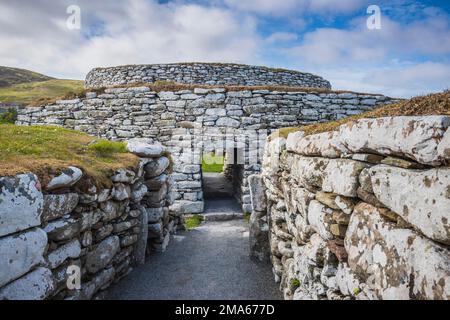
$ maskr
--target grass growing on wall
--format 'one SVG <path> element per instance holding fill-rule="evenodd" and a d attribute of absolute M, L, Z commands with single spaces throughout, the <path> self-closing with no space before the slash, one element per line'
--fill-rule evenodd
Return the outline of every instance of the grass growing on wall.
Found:
<path fill-rule="evenodd" d="M 88 176 L 93 178 L 97 183 L 103 186 L 109 186 L 109 178 L 117 168 L 132 168 L 138 164 L 139 158 L 127 152 L 123 142 L 112 142 L 104 140 L 98 140 L 84 133 L 52 126 L 33 126 L 29 127 L 6 124 L 0 124 L 0 176 L 12 176 L 20 173 L 31 172 L 37 174 L 43 183 L 47 183 L 50 176 L 69 166 L 76 166 L 83 170 Z"/>
<path fill-rule="evenodd" d="M 404 100 L 394 104 L 383 105 L 373 110 L 336 121 L 314 124 L 301 127 L 290 127 L 277 130 L 271 137 L 275 137 L 277 136 L 286 138 L 291 133 L 298 131 L 304 131 L 306 135 L 316 134 L 336 130 L 342 125 L 354 121 L 365 118 L 373 118 L 399 116 L 417 116 L 440 115 L 450 115 L 450 91 L 448 90 L 441 93 L 427 95 L 413 98 L 409 100 Z"/>
<path fill-rule="evenodd" d="M 214 153 L 210 153 L 208 154 L 204 154 L 202 158 L 202 171 L 205 172 L 219 173 L 223 172 L 224 164 L 224 156 L 219 156 L 214 154 Z"/>

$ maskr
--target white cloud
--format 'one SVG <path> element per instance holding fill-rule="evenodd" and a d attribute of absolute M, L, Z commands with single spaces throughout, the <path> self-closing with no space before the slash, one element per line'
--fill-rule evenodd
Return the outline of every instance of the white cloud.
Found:
<path fill-rule="evenodd" d="M 287 52 L 300 59 L 306 64 L 335 64 L 340 63 L 353 64 L 363 62 L 379 62 L 389 58 L 417 55 L 435 55 L 450 54 L 450 37 L 448 36 L 450 28 L 450 21 L 446 18 L 431 18 L 418 22 L 402 25 L 383 16 L 381 30 L 367 30 L 364 19 L 356 19 L 353 23 L 354 27 L 350 30 L 331 28 L 322 28 L 305 34 L 301 45 L 286 49 Z"/>
<path fill-rule="evenodd" d="M 277 32 L 273 33 L 265 39 L 268 43 L 285 42 L 287 42 L 297 40 L 298 36 L 296 33 L 284 32 Z"/>
<path fill-rule="evenodd" d="M 191 4 L 158 4 L 154 1 L 136 0 L 128 0 L 120 2 L 120 7 L 115 1 L 101 2 L 79 1 L 82 12 L 82 32 L 72 31 L 65 28 L 66 8 L 68 1 L 58 2 L 41 0 L 23 3 L 0 4 L 0 11 L 9 13 L 0 17 L 0 64 L 28 68 L 56 76 L 82 78 L 92 67 L 139 63 L 158 63 L 184 61 L 208 61 L 246 62 L 257 61 L 260 38 L 257 33 L 255 20 L 249 17 L 238 17 L 228 10 Z M 96 34 L 97 30 L 87 30 L 93 25 L 101 26 L 101 35 L 87 38 L 85 34 Z"/>
<path fill-rule="evenodd" d="M 396 62 L 387 62 L 382 65 L 372 65 L 364 67 L 357 66 L 355 67 L 348 66 L 342 67 L 315 67 L 312 71 L 320 74 L 332 82 L 334 89 L 348 90 L 372 93 L 378 93 L 400 98 L 408 98 L 419 95 L 435 92 L 439 92 L 450 88 L 450 64 L 430 62 L 426 62 L 417 64 L 399 64 Z"/>

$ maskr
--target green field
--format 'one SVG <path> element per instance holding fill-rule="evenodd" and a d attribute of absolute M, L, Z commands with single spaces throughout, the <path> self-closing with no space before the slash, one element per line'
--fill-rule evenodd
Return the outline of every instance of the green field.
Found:
<path fill-rule="evenodd" d="M 70 93 L 78 94 L 83 91 L 84 82 L 77 80 L 62 80 L 55 79 L 46 81 L 16 84 L 8 87 L 0 87 L 0 102 L 5 103 L 14 103 L 29 104 L 32 102 L 43 99 L 53 99 L 64 96 Z"/>
<path fill-rule="evenodd" d="M 215 154 L 211 153 L 209 154 L 204 154 L 202 158 L 202 171 L 205 172 L 212 172 L 219 173 L 223 172 L 224 164 L 224 156 L 216 156 Z"/>

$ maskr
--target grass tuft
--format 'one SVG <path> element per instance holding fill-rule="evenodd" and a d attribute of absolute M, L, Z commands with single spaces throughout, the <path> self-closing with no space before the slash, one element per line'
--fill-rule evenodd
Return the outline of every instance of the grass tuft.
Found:
<path fill-rule="evenodd" d="M 185 225 L 187 230 L 192 230 L 200 226 L 204 219 L 203 216 L 199 215 L 193 215 L 185 217 Z"/>
<path fill-rule="evenodd" d="M 88 149 L 93 152 L 97 155 L 101 157 L 112 157 L 114 154 L 127 153 L 126 143 L 124 142 L 111 141 L 102 139 L 100 140 L 94 141 L 93 143 L 88 146 Z"/>

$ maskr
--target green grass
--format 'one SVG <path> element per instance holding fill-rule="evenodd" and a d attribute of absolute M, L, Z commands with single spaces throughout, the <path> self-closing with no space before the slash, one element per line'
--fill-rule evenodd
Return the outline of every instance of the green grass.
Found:
<path fill-rule="evenodd" d="M 219 173 L 223 172 L 224 164 L 224 156 L 218 156 L 212 153 L 208 154 L 204 154 L 202 158 L 202 171 L 205 172 L 210 172 Z"/>
<path fill-rule="evenodd" d="M 0 87 L 0 101 L 3 103 L 14 103 L 29 104 L 36 101 L 43 100 L 49 101 L 57 99 L 58 97 L 67 96 L 68 94 L 77 95 L 83 92 L 85 82 L 77 80 L 60 80 L 55 79 L 41 82 L 22 83 L 6 87 Z"/>
<path fill-rule="evenodd" d="M 192 230 L 200 226 L 203 221 L 203 216 L 199 215 L 193 215 L 185 217 L 185 223 L 186 229 L 191 230 Z"/>
<path fill-rule="evenodd" d="M 46 183 L 52 175 L 69 166 L 75 166 L 80 168 L 99 185 L 109 186 L 110 182 L 109 178 L 118 168 L 134 168 L 138 164 L 139 158 L 126 152 L 122 143 L 97 140 L 93 137 L 81 132 L 50 126 L 17 126 L 3 123 L 0 127 L 0 176 L 11 176 L 21 173 L 32 172 L 38 175 L 42 182 Z"/>
<path fill-rule="evenodd" d="M 17 118 L 18 113 L 16 109 L 14 108 L 9 108 L 6 112 L 2 113 L 0 113 L 0 124 L 14 124 Z"/>
<path fill-rule="evenodd" d="M 127 152 L 126 143 L 124 142 L 118 142 L 105 140 L 101 139 L 101 140 L 94 141 L 93 143 L 88 146 L 88 149 L 96 154 L 101 157 L 110 157 L 115 154 L 121 153 L 125 153 Z"/>

